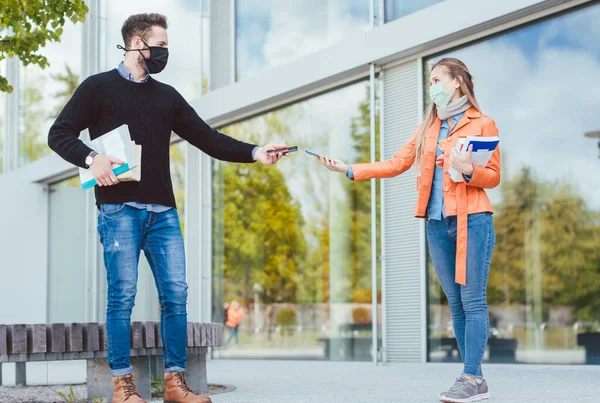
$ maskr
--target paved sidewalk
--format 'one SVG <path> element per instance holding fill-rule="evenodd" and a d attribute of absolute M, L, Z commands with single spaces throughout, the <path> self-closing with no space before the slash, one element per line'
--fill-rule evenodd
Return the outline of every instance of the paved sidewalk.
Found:
<path fill-rule="evenodd" d="M 212 396 L 214 403 L 386 403 L 410 402 L 415 403 L 437 402 L 438 393 L 450 387 L 463 366 L 455 364 L 389 364 L 376 367 L 371 363 L 361 363 L 294 361 L 214 360 L 208 363 L 209 383 L 232 384 L 238 388 L 233 392 Z M 490 402 L 547 402 L 551 401 L 583 403 L 600 401 L 600 366 L 556 366 L 534 365 L 495 365 L 484 365 L 484 370 L 490 389 Z"/>

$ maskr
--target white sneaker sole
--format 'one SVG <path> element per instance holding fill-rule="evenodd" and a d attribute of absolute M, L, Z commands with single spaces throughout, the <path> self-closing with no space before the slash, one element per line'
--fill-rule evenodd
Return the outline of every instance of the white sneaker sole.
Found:
<path fill-rule="evenodd" d="M 469 398 L 463 399 L 450 398 L 446 397 L 443 395 L 440 396 L 440 401 L 446 403 L 466 403 L 475 402 L 483 400 L 489 399 L 489 393 L 484 393 Z"/>

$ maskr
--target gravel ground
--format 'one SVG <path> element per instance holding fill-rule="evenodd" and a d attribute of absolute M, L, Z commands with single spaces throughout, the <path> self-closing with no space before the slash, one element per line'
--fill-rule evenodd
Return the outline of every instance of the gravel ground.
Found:
<path fill-rule="evenodd" d="M 0 386 L 0 403 L 64 403 L 65 401 L 59 395 L 60 391 L 69 397 L 70 385 L 60 385 L 58 386 L 30 386 L 6 387 Z M 74 385 L 73 392 L 77 399 L 78 403 L 88 402 L 85 398 L 87 392 L 86 385 Z M 224 393 L 233 389 L 233 387 L 229 387 L 218 385 L 209 385 L 209 395 Z M 162 398 L 156 397 L 153 402 L 162 402 Z M 102 403 L 111 403 L 105 401 Z"/>

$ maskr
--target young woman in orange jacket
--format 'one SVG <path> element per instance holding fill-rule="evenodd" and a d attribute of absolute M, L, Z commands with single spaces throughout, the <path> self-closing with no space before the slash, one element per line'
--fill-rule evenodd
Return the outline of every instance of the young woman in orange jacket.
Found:
<path fill-rule="evenodd" d="M 427 239 L 431 258 L 451 309 L 454 330 L 464 365 L 463 371 L 451 388 L 438 396 L 442 402 L 467 402 L 478 401 L 489 397 L 487 384 L 483 377 L 481 367 L 489 331 L 489 319 L 486 298 L 486 289 L 490 264 L 495 242 L 495 234 L 492 218 L 493 208 L 485 190 L 495 188 L 500 183 L 500 156 L 498 147 L 485 167 L 473 165 L 470 151 L 462 156 L 455 151 L 458 139 L 470 136 L 498 136 L 498 131 L 493 120 L 482 114 L 474 95 L 473 79 L 464 63 L 454 58 L 445 58 L 434 64 L 430 77 L 430 95 L 432 104 L 424 120 L 415 131 L 408 142 L 389 160 L 373 163 L 347 165 L 341 161 L 322 156 L 319 161 L 330 170 L 344 173 L 353 181 L 397 176 L 415 165 L 420 173 L 417 181 L 418 197 L 415 216 L 426 219 Z M 462 182 L 453 182 L 448 171 L 450 167 L 462 174 Z"/>

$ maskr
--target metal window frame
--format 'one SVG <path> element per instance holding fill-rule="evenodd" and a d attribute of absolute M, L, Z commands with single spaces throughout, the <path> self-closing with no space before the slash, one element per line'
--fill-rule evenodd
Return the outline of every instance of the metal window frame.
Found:
<path fill-rule="evenodd" d="M 378 266 L 377 233 L 377 208 L 376 179 L 370 179 L 371 197 L 371 259 L 372 281 L 372 356 L 373 362 L 376 366 L 378 362 L 378 311 L 377 307 L 378 293 L 377 270 Z M 376 77 L 376 64 L 370 64 L 370 83 L 370 159 L 371 163 L 376 162 Z"/>
<path fill-rule="evenodd" d="M 231 23 L 230 30 L 231 39 L 230 48 L 230 60 L 231 72 L 230 81 L 233 85 L 236 81 L 237 73 L 237 54 L 236 56 L 237 46 L 236 39 L 237 29 L 236 25 L 237 25 L 236 15 L 237 7 L 237 0 L 230 0 L 230 10 L 231 14 L 230 19 Z"/>
<path fill-rule="evenodd" d="M 420 263 L 421 308 L 421 333 L 423 337 L 421 337 L 421 362 L 427 362 L 428 352 L 428 287 L 427 258 L 426 233 L 425 220 L 421 220 L 419 224 Z M 424 65 L 423 67 L 424 59 L 421 57 L 417 59 L 418 107 L 418 121 L 422 122 L 424 118 Z"/>

